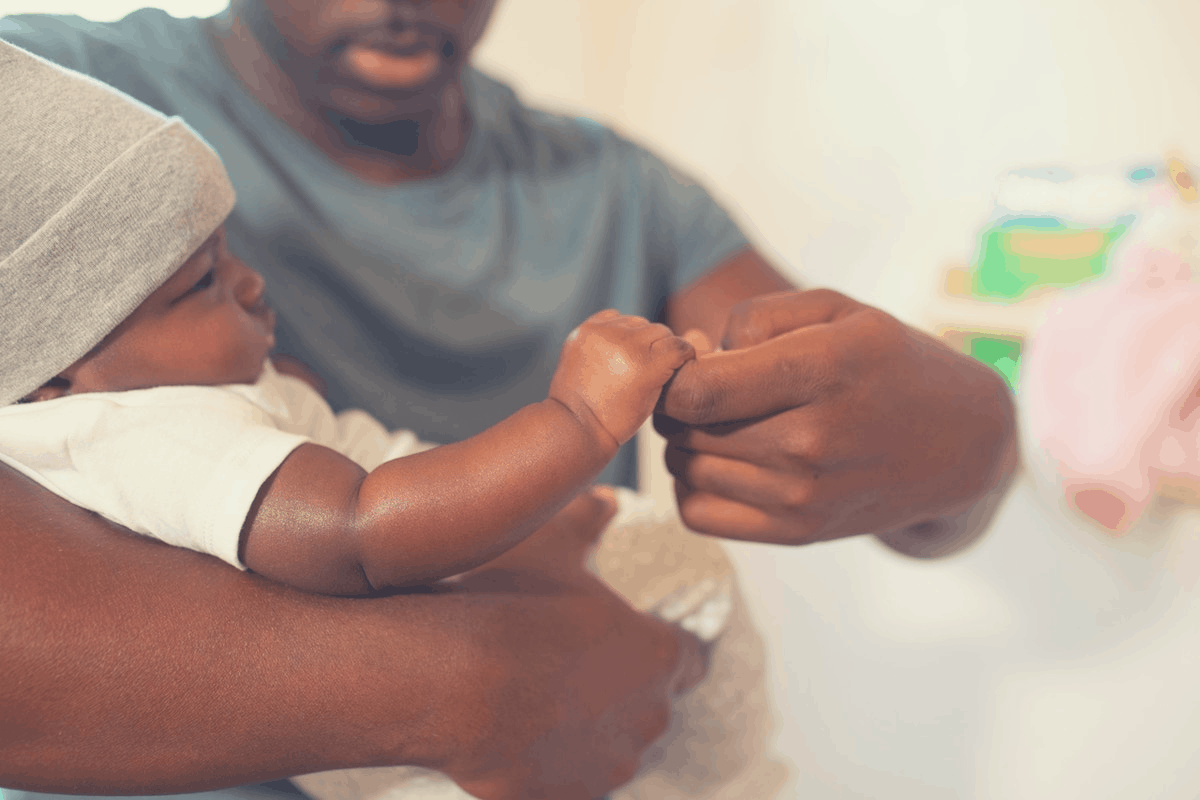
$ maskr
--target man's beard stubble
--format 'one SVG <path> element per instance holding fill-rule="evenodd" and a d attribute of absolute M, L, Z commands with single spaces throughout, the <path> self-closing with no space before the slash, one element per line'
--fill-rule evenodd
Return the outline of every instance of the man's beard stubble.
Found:
<path fill-rule="evenodd" d="M 421 127 L 419 121 L 411 119 L 400 119 L 377 123 L 363 122 L 334 109 L 322 109 L 322 115 L 327 123 L 340 134 L 344 144 L 355 149 L 364 148 L 410 158 L 417 152 L 420 144 Z M 262 1 L 238 2 L 238 13 L 268 58 L 287 74 L 294 74 L 285 67 L 290 63 L 302 63 L 308 59 L 290 45 L 279 30 L 272 14 Z M 454 47 L 447 42 L 448 49 Z"/>

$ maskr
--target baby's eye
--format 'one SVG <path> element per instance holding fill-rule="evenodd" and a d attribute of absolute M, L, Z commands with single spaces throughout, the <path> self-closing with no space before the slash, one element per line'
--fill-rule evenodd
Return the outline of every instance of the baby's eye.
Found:
<path fill-rule="evenodd" d="M 194 292 L 201 291 L 208 288 L 213 284 L 215 276 L 215 269 L 210 269 L 197 281 L 189 291 L 189 293 Z"/>

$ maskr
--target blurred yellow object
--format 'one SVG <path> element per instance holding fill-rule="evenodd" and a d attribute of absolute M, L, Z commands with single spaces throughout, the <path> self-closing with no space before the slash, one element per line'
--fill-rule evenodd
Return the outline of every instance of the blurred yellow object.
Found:
<path fill-rule="evenodd" d="M 969 297 L 971 293 L 971 275 L 970 268 L 964 265 L 955 265 L 947 269 L 944 287 L 946 293 L 953 297 Z"/>
<path fill-rule="evenodd" d="M 1087 258 L 1093 256 L 1103 249 L 1107 243 L 1104 232 L 1095 230 L 1087 230 L 1074 233 L 1027 231 L 1015 231 L 1010 234 L 1008 245 L 1014 255 L 1042 258 L 1071 259 Z"/>
<path fill-rule="evenodd" d="M 1186 202 L 1194 202 L 1199 198 L 1195 181 L 1186 165 L 1180 159 L 1170 158 L 1167 165 L 1171 181 L 1175 186 L 1181 198 Z"/>
<path fill-rule="evenodd" d="M 1190 505 L 1200 505 L 1200 481 L 1181 476 L 1170 475 L 1159 478 L 1156 488 L 1156 493 L 1161 497 Z"/>

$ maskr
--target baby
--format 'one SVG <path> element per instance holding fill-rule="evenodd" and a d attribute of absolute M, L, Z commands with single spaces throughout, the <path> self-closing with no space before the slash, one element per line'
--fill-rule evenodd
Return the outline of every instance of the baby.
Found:
<path fill-rule="evenodd" d="M 568 337 L 546 398 L 468 440 L 435 448 L 418 442 L 410 432 L 389 432 L 362 411 L 335 413 L 305 381 L 275 371 L 270 361 L 274 322 L 261 277 L 227 250 L 222 227 L 235 196 L 220 160 L 190 129 L 110 89 L 0 42 L 0 78 L 6 88 L 0 140 L 6 163 L 0 179 L 0 459 L 61 496 L 142 534 L 206 553 L 302 590 L 349 596 L 437 581 L 485 563 L 523 541 L 588 485 L 652 412 L 664 385 L 696 351 L 664 326 L 606 310 L 593 315 Z M 760 644 L 743 622 L 736 655 L 715 649 L 713 672 L 725 683 L 697 689 L 699 726 L 680 723 L 654 757 L 666 764 L 677 742 L 675 773 L 643 773 L 642 785 L 699 797 L 770 796 L 782 780 L 783 768 L 762 758 L 769 722 L 743 701 L 761 695 Z M 631 602 L 714 639 L 728 623 L 733 578 L 719 550 L 680 529 L 647 535 L 634 524 L 620 546 L 599 547 L 596 570 L 617 577 L 629 571 L 618 564 L 670 567 L 621 591 Z M 388 796 L 463 796 L 449 780 L 429 771 L 398 768 L 369 773 Z M 363 770 L 300 781 L 310 793 L 362 797 Z M 697 738 L 719 745 L 738 728 L 735 763 L 697 762 Z M 640 797 L 637 780 L 619 796 Z"/>
<path fill-rule="evenodd" d="M 546 401 L 527 407 L 475 437 L 365 470 L 331 447 L 344 432 L 308 440 L 305 421 L 273 412 L 271 400 L 295 390 L 270 370 L 274 317 L 263 301 L 263 279 L 228 251 L 220 224 L 232 208 L 234 192 L 217 158 L 178 121 L 159 121 L 134 105 L 109 103 L 94 112 L 108 117 L 85 142 L 53 116 L 62 107 L 82 123 L 82 108 L 61 99 L 49 113 L 18 108 L 4 128 L 58 122 L 34 148 L 53 157 L 9 171 L 5 196 L 23 200 L 11 231 L 23 240 L 5 261 L 5 297 L 24 344 L 8 351 L 24 368 L 5 371 L 0 402 L 27 401 L 4 409 L 0 424 L 6 461 L 64 496 L 136 531 L 207 553 L 301 589 L 344 596 L 427 583 L 476 567 L 519 543 L 590 483 L 653 411 L 663 385 L 695 351 L 666 327 L 609 310 L 592 315 L 567 340 Z M 69 88 L 94 103 L 96 87 L 73 81 Z M 154 240 L 120 232 L 132 224 Z M 8 73 L 47 68 L 29 61 Z M 69 152 L 71 170 L 57 169 Z"/>

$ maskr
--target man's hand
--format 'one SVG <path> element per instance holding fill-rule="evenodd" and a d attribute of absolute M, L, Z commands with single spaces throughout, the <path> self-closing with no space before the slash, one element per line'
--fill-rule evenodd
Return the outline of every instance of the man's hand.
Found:
<path fill-rule="evenodd" d="M 475 598 L 494 596 L 494 650 L 477 659 L 489 675 L 475 718 L 483 739 L 462 742 L 452 761 L 432 764 L 482 800 L 593 800 L 634 777 L 642 750 L 666 731 L 674 698 L 690 689 L 707 671 L 704 647 L 691 635 L 633 611 L 581 567 L 584 558 L 615 512 L 615 501 L 609 488 L 581 494 L 529 539 L 504 555 L 459 578 L 451 587 Z M 536 609 L 526 603 L 530 599 L 541 602 Z M 517 595 L 526 602 L 512 603 Z"/>
<path fill-rule="evenodd" d="M 484 681 L 477 698 L 486 705 L 464 710 L 462 723 L 467 734 L 455 740 L 451 759 L 426 764 L 441 770 L 479 800 L 592 800 L 629 781 L 637 772 L 642 751 L 667 731 L 673 702 L 697 673 L 703 674 L 700 644 L 691 635 L 637 612 L 597 583 L 589 591 L 548 593 L 538 598 L 543 607 L 535 612 L 528 599 L 496 600 L 497 615 L 485 615 L 480 624 L 495 620 L 494 649 L 478 662 L 476 671 Z"/>
<path fill-rule="evenodd" d="M 694 357 L 693 347 L 666 327 L 635 316 L 626 316 L 610 309 L 593 314 L 571 334 L 564 345 L 550 389 L 550 397 L 562 403 L 586 421 L 593 420 L 610 439 L 614 448 L 632 438 L 654 409 L 663 388 L 682 364 Z"/>
<path fill-rule="evenodd" d="M 682 519 L 692 528 L 713 535 L 766 542 L 800 544 L 871 532 L 916 555 L 938 555 L 940 544 L 922 549 L 921 542 L 963 537 L 980 529 L 1016 465 L 1014 410 L 1006 387 L 991 369 L 882 313 L 831 290 L 769 294 L 743 303 L 731 310 L 721 343 L 724 350 L 683 365 L 664 395 L 655 427 L 668 439 L 667 466 L 675 478 Z"/>

